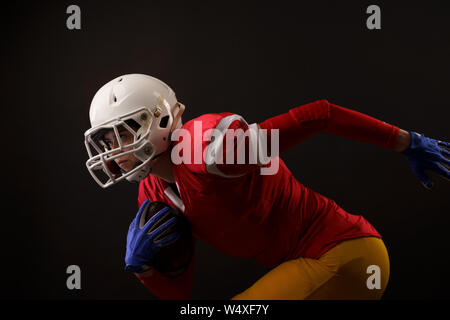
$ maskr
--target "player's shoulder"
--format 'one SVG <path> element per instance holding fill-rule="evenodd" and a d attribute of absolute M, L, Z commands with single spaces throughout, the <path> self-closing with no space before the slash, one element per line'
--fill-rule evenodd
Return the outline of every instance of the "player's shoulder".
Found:
<path fill-rule="evenodd" d="M 193 132 L 196 127 L 199 128 L 201 124 L 201 129 L 203 132 L 209 129 L 215 129 L 220 122 L 225 118 L 234 115 L 234 113 L 228 112 L 224 112 L 220 113 L 212 113 L 204 114 L 200 116 L 190 120 L 183 125 L 182 128 L 191 132 Z"/>
<path fill-rule="evenodd" d="M 230 152 L 236 152 L 236 148 L 232 147 L 228 147 L 224 144 L 228 139 L 227 134 L 231 134 L 234 138 L 245 133 L 249 128 L 248 124 L 241 115 L 230 112 L 223 112 L 221 113 L 212 113 L 202 115 L 187 122 L 182 126 L 181 131 L 175 132 L 172 137 L 173 142 L 172 149 L 172 158 L 179 173 L 184 169 L 197 174 L 206 174 L 217 173 L 211 169 L 216 163 L 223 163 L 223 157 Z M 186 177 L 190 174 L 182 174 Z"/>
<path fill-rule="evenodd" d="M 160 199 L 164 199 L 164 187 L 162 184 L 161 179 L 157 177 L 152 174 L 148 174 L 144 179 L 139 182 L 138 201 L 140 206 L 147 198 L 151 201 L 163 201 Z"/>
<path fill-rule="evenodd" d="M 204 155 L 211 143 L 211 137 L 212 133 L 223 120 L 230 116 L 234 116 L 234 113 L 228 112 L 223 112 L 221 113 L 210 113 L 199 116 L 183 124 L 181 128 L 174 131 L 172 138 L 172 160 L 176 166 L 175 165 L 176 171 L 180 173 L 183 170 L 187 170 L 193 173 L 200 174 L 206 174 L 205 161 Z M 182 176 L 188 176 L 189 174 L 183 173 Z"/>

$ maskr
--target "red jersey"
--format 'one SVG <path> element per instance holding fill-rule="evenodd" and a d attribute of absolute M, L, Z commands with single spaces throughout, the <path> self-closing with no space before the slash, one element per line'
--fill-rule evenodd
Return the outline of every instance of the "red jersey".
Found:
<path fill-rule="evenodd" d="M 271 268 L 285 261 L 301 257 L 316 259 L 343 240 L 369 236 L 382 237 L 362 216 L 348 213 L 333 201 L 306 187 L 298 182 L 279 157 L 271 159 L 268 164 L 209 164 L 200 156 L 200 163 L 180 163 L 172 165 L 177 191 L 161 178 L 149 175 L 140 183 L 138 201 L 140 206 L 146 199 L 166 202 L 180 209 L 191 223 L 194 238 L 205 242 L 231 256 L 256 259 L 261 265 Z M 184 124 L 182 128 L 186 130 L 196 139 L 208 136 L 208 130 L 216 129 L 222 132 L 228 129 L 241 129 L 245 131 L 252 127 L 239 115 L 228 113 L 203 115 Z M 166 279 L 158 274 L 140 280 L 159 297 L 164 299 L 189 298 L 193 274 L 193 261 L 190 270 L 177 279 Z M 368 141 L 380 144 L 380 139 L 386 139 L 386 148 L 392 148 L 392 141 L 398 131 L 396 127 L 380 122 L 386 132 L 386 137 L 376 136 L 377 141 Z M 201 150 L 202 154 L 208 154 L 209 149 L 214 142 L 209 140 L 198 142 L 191 138 L 191 162 L 194 158 L 194 152 Z M 280 148 L 283 152 L 293 144 L 292 137 L 286 142 L 288 129 L 282 127 L 287 122 L 282 122 L 280 126 Z M 278 169 L 275 174 L 263 175 L 260 171 L 261 167 L 269 167 L 273 161 L 278 161 Z M 303 112 L 309 107 L 316 112 L 325 102 L 321 101 L 303 107 Z M 281 121 L 274 118 L 275 122 L 266 121 L 260 124 L 260 128 L 274 129 L 273 124 Z M 194 130 L 196 122 L 201 124 L 201 136 Z M 300 115 L 291 113 L 285 116 L 294 119 Z M 331 116 L 328 106 L 323 113 L 327 117 Z M 323 122 L 321 114 L 316 114 L 314 119 Z M 224 141 L 224 155 L 230 151 Z M 174 147 L 181 142 L 174 142 Z M 305 137 L 297 136 L 301 140 Z M 235 152 L 239 146 L 231 151 Z"/>

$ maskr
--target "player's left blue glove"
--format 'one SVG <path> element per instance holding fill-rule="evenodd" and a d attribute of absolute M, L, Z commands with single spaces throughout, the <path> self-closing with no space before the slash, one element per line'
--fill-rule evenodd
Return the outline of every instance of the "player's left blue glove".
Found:
<path fill-rule="evenodd" d="M 450 143 L 429 138 L 426 137 L 422 134 L 410 131 L 411 139 L 410 146 L 402 152 L 405 156 L 414 174 L 426 188 L 430 189 L 433 187 L 433 183 L 425 172 L 425 170 L 433 171 L 449 181 L 450 179 L 450 173 L 448 167 L 450 167 Z"/>
<path fill-rule="evenodd" d="M 142 273 L 151 267 L 154 256 L 161 248 L 168 245 L 177 239 L 181 235 L 177 232 L 173 232 L 163 236 L 162 239 L 155 239 L 163 233 L 167 231 L 172 225 L 176 223 L 176 218 L 174 217 L 170 219 L 166 222 L 159 226 L 154 230 L 148 231 L 160 223 L 160 220 L 170 208 L 166 207 L 162 209 L 149 219 L 143 226 L 141 220 L 143 213 L 145 218 L 145 216 L 149 203 L 148 198 L 141 206 L 136 216 L 130 225 L 127 237 L 127 242 L 125 262 L 125 270 L 136 273 Z"/>

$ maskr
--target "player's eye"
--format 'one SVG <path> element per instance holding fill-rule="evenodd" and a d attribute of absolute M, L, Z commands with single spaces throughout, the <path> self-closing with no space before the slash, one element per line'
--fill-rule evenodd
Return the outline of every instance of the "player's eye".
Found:
<path fill-rule="evenodd" d="M 112 141 L 106 140 L 102 141 L 104 142 L 104 146 L 106 150 L 111 150 L 112 148 Z"/>
<path fill-rule="evenodd" d="M 120 134 L 119 136 L 122 142 L 122 143 L 127 144 L 131 143 L 133 140 L 133 136 L 127 132 L 122 132 L 124 133 L 118 133 Z"/>

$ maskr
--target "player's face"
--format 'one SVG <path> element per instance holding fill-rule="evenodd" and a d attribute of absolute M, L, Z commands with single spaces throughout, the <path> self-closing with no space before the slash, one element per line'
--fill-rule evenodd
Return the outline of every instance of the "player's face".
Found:
<path fill-rule="evenodd" d="M 128 154 L 121 157 L 116 158 L 114 160 L 120 168 L 127 172 L 134 168 L 135 164 L 139 161 L 133 154 Z M 114 131 L 112 129 L 104 135 L 104 141 L 110 150 L 114 149 L 119 147 Z M 124 128 L 119 128 L 118 130 L 122 145 L 128 145 L 133 143 L 134 139 L 133 134 Z M 112 154 L 113 155 L 120 154 L 121 152 L 130 150 L 126 148 L 122 151 L 119 151 Z"/>

